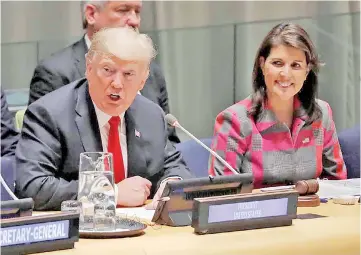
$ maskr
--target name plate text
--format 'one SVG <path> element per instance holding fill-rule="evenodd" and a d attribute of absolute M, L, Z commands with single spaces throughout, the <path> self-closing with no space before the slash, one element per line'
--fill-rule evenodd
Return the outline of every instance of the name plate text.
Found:
<path fill-rule="evenodd" d="M 69 220 L 60 220 L 62 221 L 46 222 L 47 223 L 31 224 L 8 227 L 2 227 L 0 230 L 0 247 L 22 244 L 34 243 L 39 242 L 57 240 L 61 239 L 65 239 L 69 237 Z"/>

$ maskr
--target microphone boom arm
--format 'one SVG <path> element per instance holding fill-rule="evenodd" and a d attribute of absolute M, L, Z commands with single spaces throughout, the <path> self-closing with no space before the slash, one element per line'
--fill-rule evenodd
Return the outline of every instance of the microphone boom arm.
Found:
<path fill-rule="evenodd" d="M 210 153 L 224 164 L 232 173 L 237 174 L 241 174 L 237 171 L 227 162 L 215 152 L 209 148 L 203 143 L 188 131 L 179 124 L 177 120 L 173 125 L 174 126 L 179 128 L 190 137 L 193 139 L 205 149 L 210 152 Z"/>

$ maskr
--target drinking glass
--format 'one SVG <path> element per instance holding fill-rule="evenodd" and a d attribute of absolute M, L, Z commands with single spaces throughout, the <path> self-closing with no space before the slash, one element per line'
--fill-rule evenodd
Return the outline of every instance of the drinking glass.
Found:
<path fill-rule="evenodd" d="M 89 231 L 93 230 L 96 231 L 110 231 L 115 230 L 115 223 L 116 207 L 114 181 L 113 166 L 113 158 L 112 153 L 96 152 L 86 152 L 80 154 L 79 175 L 78 202 L 81 202 L 82 209 L 80 215 L 80 220 L 79 229 Z"/>

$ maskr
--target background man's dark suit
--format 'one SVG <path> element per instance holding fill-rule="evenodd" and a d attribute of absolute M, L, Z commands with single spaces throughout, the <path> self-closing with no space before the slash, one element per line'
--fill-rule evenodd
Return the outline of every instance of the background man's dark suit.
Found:
<path fill-rule="evenodd" d="M 20 197 L 32 197 L 35 201 L 35 209 L 43 210 L 47 209 L 51 210 L 59 209 L 62 201 L 76 198 L 78 185 L 78 176 L 79 156 L 81 152 L 103 151 L 101 141 L 101 137 L 94 107 L 88 91 L 88 84 L 85 78 L 61 88 L 41 98 L 29 106 L 25 116 L 21 137 L 16 151 L 17 191 Z M 190 172 L 186 167 L 180 153 L 176 151 L 174 146 L 167 138 L 167 125 L 164 119 L 164 114 L 160 107 L 144 97 L 137 95 L 133 103 L 125 113 L 128 159 L 128 177 L 140 176 L 152 182 L 151 196 L 153 196 L 161 181 L 170 176 L 179 176 L 183 178 L 191 178 Z M 140 132 L 140 137 L 135 136 L 136 131 Z"/>
<path fill-rule="evenodd" d="M 87 52 L 87 48 L 84 37 L 81 40 L 55 53 L 47 59 L 43 61 L 36 67 L 30 86 L 29 104 L 35 101 L 46 94 L 74 81 L 84 77 L 86 65 L 85 62 L 85 55 Z M 160 106 L 166 114 L 169 113 L 168 96 L 165 80 L 160 68 L 155 62 L 152 62 L 150 66 L 150 74 L 143 89 L 141 90 L 141 94 Z M 177 136 L 174 128 L 168 128 L 169 140 L 176 143 L 180 142 Z"/>
<path fill-rule="evenodd" d="M 16 146 L 19 138 L 18 133 L 14 125 L 13 116 L 9 110 L 5 95 L 3 90 L 1 88 L 1 156 L 13 156 L 15 153 Z"/>
<path fill-rule="evenodd" d="M 84 78 L 61 88 L 41 98 L 29 106 L 25 115 L 22 131 L 15 157 L 17 191 L 20 197 L 32 197 L 35 202 L 35 209 L 42 210 L 50 210 L 59 209 L 62 201 L 76 198 L 78 186 L 78 176 L 79 156 L 81 152 L 103 151 L 99 128 L 94 107 L 88 91 L 88 81 Z M 160 107 L 144 97 L 137 95 L 133 103 L 128 109 L 125 114 L 128 157 L 128 177 L 137 175 L 152 181 L 151 197 L 153 196 L 161 181 L 170 176 L 179 176 L 183 178 L 190 178 L 191 176 L 185 165 L 180 153 L 176 151 L 174 146 L 167 138 L 167 125 L 164 119 L 164 114 Z M 135 136 L 136 131 L 140 132 L 140 137 Z"/>

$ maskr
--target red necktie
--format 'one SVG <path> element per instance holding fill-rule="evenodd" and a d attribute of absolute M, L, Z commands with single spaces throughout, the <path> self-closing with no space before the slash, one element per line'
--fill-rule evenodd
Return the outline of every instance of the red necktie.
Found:
<path fill-rule="evenodd" d="M 118 129 L 120 122 L 120 117 L 118 116 L 112 116 L 109 121 L 110 127 L 108 139 L 108 152 L 110 152 L 113 154 L 114 170 L 114 182 L 117 183 L 125 179 L 125 172 L 122 154 L 120 142 Z"/>

